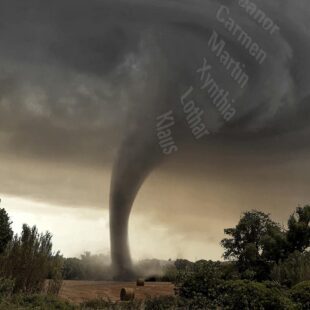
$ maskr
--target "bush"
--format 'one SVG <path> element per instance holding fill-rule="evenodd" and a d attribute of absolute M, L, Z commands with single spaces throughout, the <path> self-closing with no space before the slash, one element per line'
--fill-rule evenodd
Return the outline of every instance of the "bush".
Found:
<path fill-rule="evenodd" d="M 310 280 L 310 252 L 305 252 L 303 253 L 296 251 L 290 255 L 285 261 L 281 262 L 274 267 L 271 273 L 271 277 L 272 279 L 290 287 L 300 282 Z"/>
<path fill-rule="evenodd" d="M 144 307 L 145 305 L 145 310 L 165 310 L 176 309 L 177 305 L 177 300 L 175 297 L 171 296 L 163 296 L 159 297 L 151 298 L 145 300 Z"/>
<path fill-rule="evenodd" d="M 14 292 L 33 293 L 39 293 L 43 290 L 45 281 L 50 274 L 60 276 L 62 264 L 59 254 L 54 255 L 52 252 L 52 244 L 51 240 L 52 236 L 48 232 L 44 234 L 39 234 L 37 229 L 35 226 L 31 228 L 24 224 L 21 236 L 14 236 L 14 239 L 9 243 L 1 261 L 3 268 L 2 272 L 4 277 L 11 278 L 15 280 Z"/>
<path fill-rule="evenodd" d="M 173 265 L 168 265 L 164 267 L 164 273 L 162 277 L 161 276 L 161 281 L 168 282 L 175 282 L 177 278 L 178 273 L 177 268 Z"/>
<path fill-rule="evenodd" d="M 142 302 L 138 300 L 135 300 L 127 302 L 112 302 L 111 300 L 107 299 L 98 298 L 93 300 L 87 301 L 83 303 L 80 305 L 80 309 L 88 310 L 126 310 L 140 310 L 142 306 Z"/>
<path fill-rule="evenodd" d="M 296 307 L 288 297 L 287 293 L 282 288 L 275 284 L 271 285 L 271 283 L 261 283 L 244 280 L 237 280 L 235 281 L 227 281 L 223 283 L 219 291 L 218 302 L 224 309 L 237 310 L 247 309 L 256 310 L 264 309 L 275 310 L 296 309 Z"/>
<path fill-rule="evenodd" d="M 86 301 L 83 303 L 81 303 L 81 309 L 115 309 L 115 303 L 112 302 L 112 301 L 100 298 L 99 298 L 91 300 L 87 301 Z"/>
<path fill-rule="evenodd" d="M 64 260 L 63 273 L 63 278 L 66 280 L 81 280 L 86 278 L 85 275 L 83 267 L 82 262 L 80 259 L 76 258 L 67 258 Z"/>
<path fill-rule="evenodd" d="M 0 278 L 0 298 L 5 298 L 11 296 L 11 295 L 13 292 L 15 284 L 15 281 L 10 279 L 2 278 Z"/>
<path fill-rule="evenodd" d="M 192 272 L 180 272 L 177 279 L 177 285 L 179 288 L 179 295 L 184 298 L 193 299 L 197 297 L 204 297 L 211 301 L 216 299 L 218 294 L 217 290 L 223 281 L 222 278 L 221 264 L 219 262 L 205 261 L 199 261 L 194 264 Z"/>
<path fill-rule="evenodd" d="M 63 260 L 62 256 L 56 255 L 50 259 L 49 273 L 48 278 L 49 279 L 47 282 L 46 293 L 52 295 L 58 295 L 62 286 L 63 281 L 62 278 Z"/>
<path fill-rule="evenodd" d="M 160 297 L 150 298 L 144 301 L 144 310 L 186 310 L 191 309 L 189 310 L 213 309 L 217 308 L 211 305 L 209 300 L 201 296 L 200 297 L 196 297 L 192 299 L 187 299 L 178 297 L 168 296 L 162 296 Z"/>
<path fill-rule="evenodd" d="M 293 301 L 297 303 L 300 307 L 300 309 L 302 309 L 306 310 L 310 309 L 310 281 L 304 281 L 294 286 L 291 290 L 291 297 Z"/>
<path fill-rule="evenodd" d="M 51 310 L 72 310 L 79 309 L 73 305 L 54 296 L 47 295 L 33 294 L 35 295 L 16 294 L 10 298 L 2 300 L 0 304 L 0 309 L 21 309 L 26 310 L 30 309 Z"/>

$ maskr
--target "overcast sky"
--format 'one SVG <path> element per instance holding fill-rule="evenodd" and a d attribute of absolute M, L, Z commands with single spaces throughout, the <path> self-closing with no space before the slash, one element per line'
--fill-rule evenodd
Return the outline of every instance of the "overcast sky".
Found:
<path fill-rule="evenodd" d="M 225 228 L 235 225 L 244 210 L 257 209 L 270 213 L 275 220 L 285 224 L 289 215 L 298 205 L 310 202 L 309 123 L 310 110 L 309 99 L 310 5 L 307 0 L 292 1 L 286 0 L 256 1 L 257 5 L 280 29 L 271 35 L 236 1 L 195 0 L 165 1 L 158 0 L 130 1 L 87 0 L 37 1 L 0 0 L 0 195 L 3 204 L 13 218 L 16 233 L 23 222 L 37 225 L 41 231 L 49 230 L 54 234 L 55 247 L 66 255 L 78 255 L 85 250 L 104 253 L 109 250 L 108 210 L 110 181 L 113 163 L 122 142 L 129 135 L 136 143 L 129 145 L 128 154 L 138 143 L 143 150 L 145 140 L 154 142 L 157 151 L 161 151 L 156 136 L 156 118 L 163 112 L 172 110 L 176 121 L 173 131 L 179 151 L 168 156 L 160 154 L 160 164 L 156 165 L 142 186 L 134 205 L 130 223 L 131 252 L 134 259 L 150 257 L 167 258 L 221 258 L 222 250 L 219 244 Z M 197 87 L 199 80 L 197 69 L 202 66 L 204 57 L 212 66 L 212 76 L 224 88 L 230 91 L 236 113 L 232 121 L 226 122 L 215 108 L 206 93 L 195 93 L 195 101 L 204 111 L 203 120 L 211 134 L 198 141 L 192 136 L 180 104 L 180 96 L 191 86 Z M 215 30 L 224 40 L 230 55 L 241 62 L 249 77 L 248 85 L 242 90 L 230 77 L 208 45 L 208 41 Z M 231 18 L 266 51 L 267 59 L 260 65 L 216 17 L 221 6 L 227 7 Z"/>

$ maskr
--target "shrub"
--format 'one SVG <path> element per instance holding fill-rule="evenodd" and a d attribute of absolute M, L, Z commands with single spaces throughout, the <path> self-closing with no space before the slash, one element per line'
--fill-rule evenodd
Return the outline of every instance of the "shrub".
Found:
<path fill-rule="evenodd" d="M 47 233 L 43 234 L 39 234 L 37 229 L 35 226 L 31 228 L 27 225 L 23 225 L 22 235 L 20 237 L 16 235 L 12 241 L 10 242 L 2 259 L 3 267 L 3 275 L 7 278 L 11 278 L 15 280 L 14 292 L 40 293 L 44 287 L 45 280 L 51 272 L 52 267 L 62 269 L 59 258 L 59 254 L 53 255 L 52 250 L 51 234 Z M 52 264 L 56 262 L 60 264 L 57 266 Z M 56 270 L 52 270 L 52 274 L 56 274 Z M 61 274 L 60 270 L 57 275 Z"/>
<path fill-rule="evenodd" d="M 291 296 L 292 300 L 299 304 L 300 308 L 306 310 L 310 309 L 310 281 L 304 281 L 294 286 L 291 290 Z"/>
<path fill-rule="evenodd" d="M 87 301 L 81 304 L 79 308 L 86 310 L 103 310 L 101 309 L 108 310 L 140 310 L 142 306 L 142 302 L 138 300 L 135 300 L 127 302 L 112 302 L 112 301 L 108 299 L 99 298 L 93 300 Z"/>
<path fill-rule="evenodd" d="M 218 302 L 224 309 L 237 310 L 245 309 L 258 310 L 262 309 L 275 310 L 296 309 L 295 305 L 292 302 L 288 297 L 286 293 L 282 288 L 275 284 L 270 286 L 270 283 L 262 283 L 254 282 L 246 280 L 237 280 L 235 281 L 227 281 L 223 283 L 219 291 L 219 295 Z"/>
<path fill-rule="evenodd" d="M 296 251 L 290 255 L 285 261 L 279 263 L 279 264 L 275 265 L 271 273 L 271 278 L 279 283 L 284 284 L 290 287 L 300 282 L 310 280 L 310 252 L 305 252 L 303 253 Z"/>
<path fill-rule="evenodd" d="M 91 300 L 87 301 L 86 301 L 80 305 L 81 307 L 81 309 L 115 309 L 115 303 L 114 303 L 108 299 L 108 300 L 100 298 L 99 298 Z"/>
<path fill-rule="evenodd" d="M 15 281 L 11 279 L 1 278 L 0 279 L 0 298 L 3 298 L 11 296 L 11 293 L 12 295 L 14 289 Z"/>
<path fill-rule="evenodd" d="M 63 273 L 63 278 L 66 280 L 81 280 L 86 278 L 85 275 L 83 267 L 82 262 L 79 258 L 67 258 L 64 260 Z"/>
<path fill-rule="evenodd" d="M 144 307 L 145 305 L 145 310 L 165 310 L 176 309 L 177 305 L 177 300 L 175 297 L 171 296 L 163 296 L 159 297 L 151 298 L 145 300 Z"/>
<path fill-rule="evenodd" d="M 162 297 L 157 297 L 146 299 L 144 303 L 144 310 L 194 310 L 209 309 L 207 310 L 217 309 L 216 305 L 215 305 L 208 299 L 202 296 L 197 296 L 191 299 L 181 298 L 182 297 L 164 296 L 160 296 Z"/>
<path fill-rule="evenodd" d="M 216 300 L 218 293 L 217 291 L 220 284 L 224 281 L 220 278 L 222 277 L 221 266 L 220 262 L 204 261 L 199 261 L 194 264 L 192 272 L 180 272 L 177 279 L 177 285 L 179 288 L 179 295 L 184 298 L 193 299 L 197 297 L 204 297 L 210 300 Z"/>
<path fill-rule="evenodd" d="M 161 281 L 168 282 L 175 282 L 177 278 L 178 273 L 177 268 L 173 265 L 168 265 L 164 267 L 164 273 L 162 277 L 161 276 Z"/>
<path fill-rule="evenodd" d="M 241 278 L 241 276 L 239 272 L 238 271 L 238 266 L 236 262 L 222 262 L 221 265 L 221 271 L 223 275 L 224 276 L 222 276 L 224 280 L 236 280 Z"/>
<path fill-rule="evenodd" d="M 58 295 L 63 283 L 62 279 L 63 259 L 60 255 L 54 255 L 50 260 L 49 273 L 48 277 L 49 279 L 47 283 L 46 293 L 49 294 L 54 295 Z"/>
<path fill-rule="evenodd" d="M 26 294 L 17 294 L 12 296 L 12 297 L 2 301 L 0 305 L 0 309 L 21 309 L 26 310 L 30 309 L 51 310 L 72 310 L 79 309 L 75 306 L 66 301 L 64 301 L 54 296 L 49 295 L 33 294 L 34 295 Z"/>

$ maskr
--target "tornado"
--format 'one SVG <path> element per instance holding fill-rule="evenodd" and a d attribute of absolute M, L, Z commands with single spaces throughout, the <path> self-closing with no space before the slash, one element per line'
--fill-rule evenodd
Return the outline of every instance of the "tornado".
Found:
<path fill-rule="evenodd" d="M 135 198 L 142 184 L 149 173 L 158 161 L 158 157 L 154 156 L 156 152 L 155 140 L 145 141 L 138 140 L 131 136 L 121 145 L 113 169 L 112 174 L 110 194 L 110 230 L 112 266 L 115 279 L 122 280 L 131 280 L 135 278 L 134 270 L 129 247 L 128 232 L 129 218 Z"/>

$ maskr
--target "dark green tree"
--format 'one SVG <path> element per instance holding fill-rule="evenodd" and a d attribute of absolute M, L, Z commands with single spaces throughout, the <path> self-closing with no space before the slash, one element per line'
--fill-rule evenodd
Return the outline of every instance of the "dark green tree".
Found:
<path fill-rule="evenodd" d="M 7 244 L 11 241 L 13 236 L 13 232 L 11 226 L 12 222 L 11 222 L 8 214 L 5 209 L 1 208 L 0 211 L 0 254 L 2 254 L 5 250 L 7 246 Z"/>
<path fill-rule="evenodd" d="M 298 207 L 294 213 L 290 217 L 288 221 L 288 228 L 287 237 L 290 254 L 295 251 L 303 252 L 310 247 L 310 206 L 308 205 L 302 207 Z"/>
<path fill-rule="evenodd" d="M 61 272 L 56 272 L 62 267 L 59 253 L 52 253 L 52 236 L 48 231 L 44 234 L 40 234 L 37 229 L 36 226 L 30 227 L 24 223 L 21 236 L 15 235 L 11 242 L 8 245 L 3 257 L 3 261 L 2 261 L 4 277 L 14 279 L 15 283 L 14 291 L 19 292 L 32 293 L 41 292 L 44 287 L 44 284 L 49 275 L 61 274 Z"/>
<path fill-rule="evenodd" d="M 86 277 L 82 262 L 79 258 L 67 258 L 64 260 L 63 273 L 63 278 L 66 280 L 81 280 L 86 278 Z"/>
<path fill-rule="evenodd" d="M 224 257 L 225 259 L 236 260 L 239 271 L 246 278 L 254 278 L 260 280 L 268 278 L 271 266 L 285 255 L 286 241 L 286 236 L 284 230 L 275 222 L 271 220 L 269 215 L 259 211 L 253 210 L 254 211 L 245 212 L 235 228 L 229 228 L 224 230 L 225 234 L 229 235 L 231 238 L 226 238 L 221 241 L 222 246 L 225 248 Z"/>

